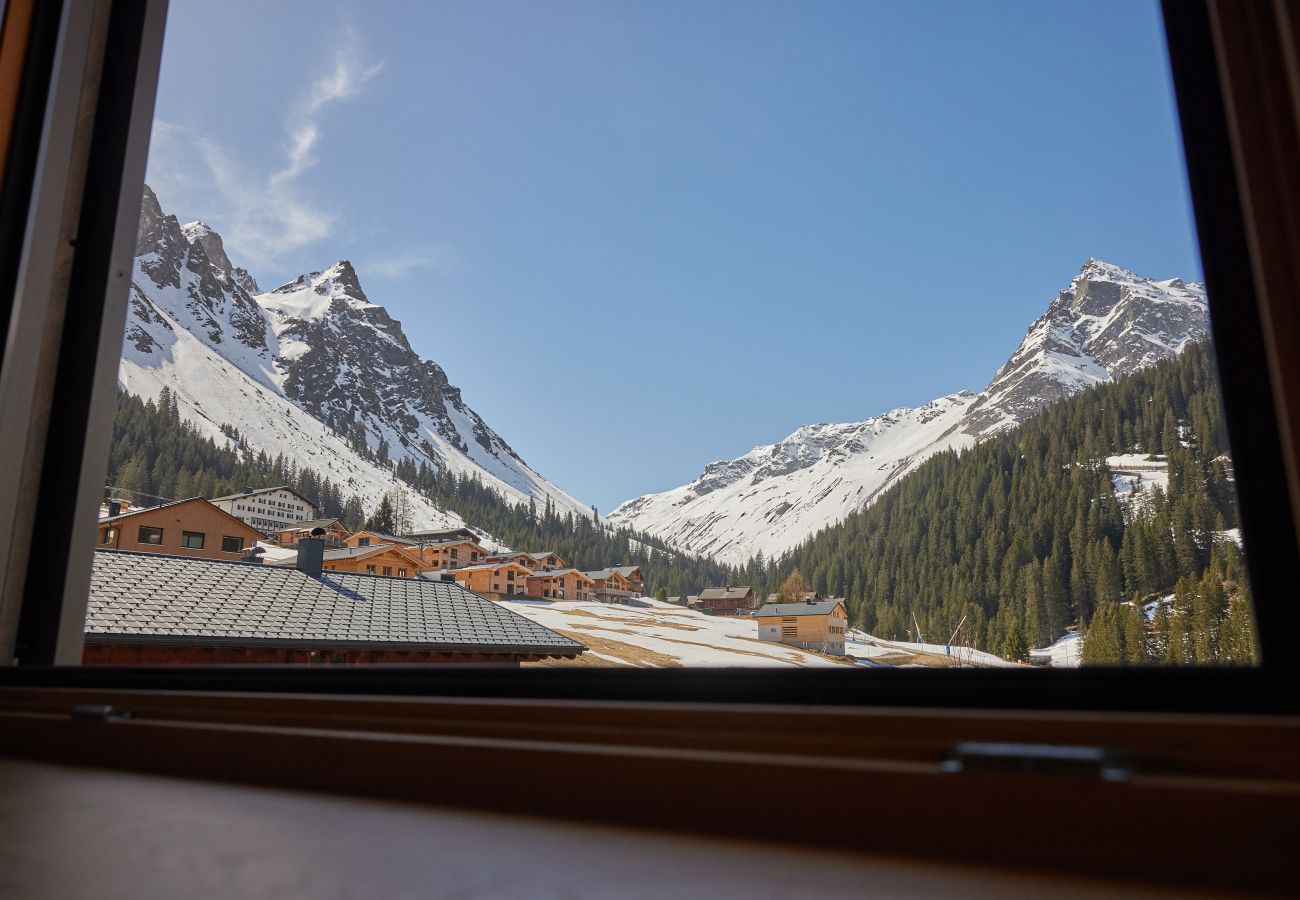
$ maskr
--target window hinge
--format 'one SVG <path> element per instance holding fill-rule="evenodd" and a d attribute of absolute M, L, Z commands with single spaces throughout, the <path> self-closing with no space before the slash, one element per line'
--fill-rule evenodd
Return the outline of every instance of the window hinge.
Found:
<path fill-rule="evenodd" d="M 1049 775 L 1095 776 L 1107 781 L 1125 781 L 1132 775 L 1132 764 L 1124 753 L 1115 749 L 1092 746 L 967 741 L 957 743 L 948 759 L 940 765 L 943 772 L 989 772 Z"/>
<path fill-rule="evenodd" d="M 117 719 L 127 719 L 132 717 L 132 710 L 120 708 L 109 705 L 87 704 L 82 704 L 71 707 L 71 718 L 90 719 L 105 721 Z"/>

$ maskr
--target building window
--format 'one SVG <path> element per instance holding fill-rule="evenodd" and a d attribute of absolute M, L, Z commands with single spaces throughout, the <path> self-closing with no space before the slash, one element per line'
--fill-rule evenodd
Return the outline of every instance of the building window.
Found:
<path fill-rule="evenodd" d="M 112 542 L 115 532 L 114 528 L 107 528 L 103 533 L 101 543 L 105 545 L 109 544 Z"/>
<path fill-rule="evenodd" d="M 365 569 L 367 574 L 375 574 L 376 570 L 375 566 L 371 564 L 366 564 Z"/>
<path fill-rule="evenodd" d="M 456 559 L 458 555 L 458 550 L 454 548 L 450 550 L 450 555 L 452 559 Z"/>
<path fill-rule="evenodd" d="M 382 574 L 386 576 L 392 576 L 392 566 L 384 566 L 383 569 Z"/>
<path fill-rule="evenodd" d="M 233 553 L 242 552 L 244 545 L 244 537 L 226 535 L 222 537 L 222 546 L 221 548 L 223 552 Z"/>
<path fill-rule="evenodd" d="M 163 529 L 151 526 L 140 526 L 138 534 L 138 543 L 143 544 L 158 545 L 162 545 Z"/>
<path fill-rule="evenodd" d="M 507 577 L 507 581 L 511 581 L 515 580 L 515 573 L 512 571 L 508 571 L 506 577 Z"/>
<path fill-rule="evenodd" d="M 205 534 L 196 532 L 182 531 L 181 547 L 189 549 L 204 549 Z"/>
<path fill-rule="evenodd" d="M 370 545 L 370 537 L 362 537 L 358 539 L 358 546 L 363 547 Z"/>
<path fill-rule="evenodd" d="M 398 577 L 406 577 L 407 573 L 407 570 L 403 568 L 398 568 L 397 573 Z"/>

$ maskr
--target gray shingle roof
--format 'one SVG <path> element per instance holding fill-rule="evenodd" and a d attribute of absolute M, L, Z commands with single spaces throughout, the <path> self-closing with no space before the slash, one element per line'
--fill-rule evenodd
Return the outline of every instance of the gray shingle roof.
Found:
<path fill-rule="evenodd" d="M 574 656 L 586 648 L 582 644 L 535 623 L 493 601 L 483 599 L 453 583 L 328 572 L 316 579 L 292 569 L 156 554 L 98 550 L 95 554 L 85 630 L 88 640 L 130 642 L 150 641 L 192 644 L 266 644 L 416 650 L 464 650 Z"/>
<path fill-rule="evenodd" d="M 700 600 L 711 599 L 743 599 L 749 594 L 751 590 L 749 586 L 739 586 L 735 587 L 713 588 L 704 589 L 698 596 Z"/>
<path fill-rule="evenodd" d="M 830 613 L 838 606 L 842 604 L 843 600 L 832 599 L 816 602 L 780 603 L 768 603 L 759 608 L 755 614 L 757 616 L 772 616 L 795 617 L 809 615 L 825 615 Z"/>

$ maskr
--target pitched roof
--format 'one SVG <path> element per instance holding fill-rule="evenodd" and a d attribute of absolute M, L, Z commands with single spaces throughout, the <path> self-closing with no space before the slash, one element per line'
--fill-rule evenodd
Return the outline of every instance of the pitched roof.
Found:
<path fill-rule="evenodd" d="M 343 524 L 338 518 L 322 518 L 297 522 L 290 526 L 280 529 L 282 531 L 297 531 L 304 530 L 309 531 L 317 527 L 326 528 L 335 523 Z"/>
<path fill-rule="evenodd" d="M 617 570 L 612 568 L 607 568 L 600 570 L 583 572 L 586 576 L 594 580 L 606 580 L 612 577 Z"/>
<path fill-rule="evenodd" d="M 262 532 L 216 506 L 204 497 L 191 497 L 150 507 L 130 510 L 115 516 L 104 517 L 97 520 L 98 525 L 114 523 L 136 516 L 186 504 L 196 502 L 206 505 L 213 511 L 220 514 L 247 531 L 251 531 L 260 535 Z"/>
<path fill-rule="evenodd" d="M 99 524 L 109 523 L 147 512 L 153 512 L 196 500 L 203 500 L 204 498 L 198 497 L 171 501 L 150 507 L 136 508 L 120 513 L 115 516 L 105 516 L 98 519 Z"/>
<path fill-rule="evenodd" d="M 544 560 L 548 557 L 553 556 L 562 559 L 563 557 L 553 551 L 547 551 L 543 552 L 531 552 L 526 554 L 536 560 L 540 561 Z"/>
<path fill-rule="evenodd" d="M 572 567 L 554 569 L 540 570 L 532 572 L 529 577 L 541 578 L 552 577 L 561 577 L 572 574 L 580 575 L 592 581 L 592 577 L 589 573 L 585 573 Z"/>
<path fill-rule="evenodd" d="M 759 608 L 755 614 L 757 616 L 771 616 L 794 617 L 812 615 L 826 615 L 834 611 L 835 607 L 843 605 L 843 601 L 838 599 L 830 599 L 825 601 L 786 603 L 768 603 Z"/>
<path fill-rule="evenodd" d="M 492 569 L 497 569 L 507 567 L 513 567 L 527 572 L 532 575 L 531 570 L 522 564 L 506 560 L 493 561 L 460 567 L 450 570 L 453 574 L 461 572 Z"/>
<path fill-rule="evenodd" d="M 324 550 L 323 557 L 324 562 L 363 558 L 370 555 L 390 550 L 405 551 L 405 546 L 383 543 L 356 547 L 347 547 Z M 277 566 L 297 566 L 297 554 L 273 561 L 267 564 Z M 419 562 L 418 558 L 411 556 L 412 562 Z"/>
<path fill-rule="evenodd" d="M 85 630 L 88 639 L 95 642 L 298 645 L 420 650 L 466 650 L 573 656 L 585 649 L 584 645 L 535 623 L 497 603 L 480 598 L 454 583 L 330 572 L 315 578 L 293 569 L 157 554 L 99 550 L 95 552 Z"/>
<path fill-rule="evenodd" d="M 615 571 L 628 578 L 634 572 L 641 572 L 641 566 L 617 566 L 611 567 L 611 571 Z"/>
<path fill-rule="evenodd" d="M 243 491 L 228 495 L 212 498 L 212 502 L 232 500 L 255 496 L 262 494 L 278 491 L 285 491 L 290 493 L 297 497 L 305 503 L 314 506 L 313 501 L 286 485 L 277 486 L 247 491 Z"/>
<path fill-rule="evenodd" d="M 708 588 L 700 592 L 697 597 L 701 600 L 714 599 L 743 599 L 749 594 L 751 590 L 749 586 L 739 586 L 735 587 Z"/>
<path fill-rule="evenodd" d="M 442 538 L 448 538 L 460 535 L 468 536 L 468 539 L 479 540 L 478 536 L 470 529 L 466 527 L 454 528 L 433 529 L 411 532 L 404 536 L 407 540 L 428 540 Z"/>
<path fill-rule="evenodd" d="M 384 533 L 364 528 L 359 530 L 348 537 L 350 538 L 360 534 L 372 535 L 380 539 L 386 544 L 394 544 L 413 545 L 417 542 L 410 539 L 398 537 Z"/>

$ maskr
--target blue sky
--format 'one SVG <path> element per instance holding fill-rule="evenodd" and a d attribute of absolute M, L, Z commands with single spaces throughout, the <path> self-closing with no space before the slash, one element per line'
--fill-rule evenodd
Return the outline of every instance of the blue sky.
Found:
<path fill-rule="evenodd" d="M 780 2 L 708 0 L 400 3 L 172 1 L 148 176 L 167 210 L 211 223 L 266 289 L 344 257 L 354 261 L 369 297 L 400 319 L 417 352 L 442 364 L 468 400 L 532 466 L 573 494 L 607 511 L 622 500 L 690 481 L 710 460 L 734 457 L 814 421 L 852 421 L 985 384 L 1071 275 L 1092 255 L 1156 277 L 1200 278 L 1159 14 L 1155 2 Z"/>

